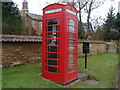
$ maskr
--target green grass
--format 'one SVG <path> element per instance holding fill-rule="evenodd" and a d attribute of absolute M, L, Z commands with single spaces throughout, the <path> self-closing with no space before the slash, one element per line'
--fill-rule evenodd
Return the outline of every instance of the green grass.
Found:
<path fill-rule="evenodd" d="M 92 88 L 114 88 L 115 86 L 116 80 L 115 82 L 116 78 L 116 73 L 117 73 L 116 71 L 118 67 L 118 54 L 101 54 L 97 55 L 92 55 L 88 57 L 88 68 L 86 69 L 84 69 L 84 58 L 80 58 L 79 63 L 79 72 L 88 73 L 90 76 L 92 78 L 101 82 L 97 85 L 95 86 L 88 85 L 84 83 L 79 84 L 79 83 L 72 86 L 70 87 L 74 87 L 78 88 L 82 87 L 85 88 L 83 87 Z"/>
<path fill-rule="evenodd" d="M 2 89 L 2 69 L 0 69 L 0 90 Z"/>
<path fill-rule="evenodd" d="M 100 83 L 98 85 L 94 86 L 79 82 L 73 85 L 71 85 L 64 88 L 114 88 L 115 86 L 115 79 L 117 67 L 118 61 L 118 55 L 116 54 L 103 54 L 99 55 L 92 55 L 88 56 L 88 69 L 84 69 L 84 57 L 79 58 L 79 72 L 89 73 L 90 77 L 100 81 Z M 45 80 L 44 79 L 40 77 L 41 69 L 41 63 L 34 63 L 36 64 L 32 64 L 17 66 L 10 68 L 3 68 L 2 71 L 2 84 L 3 88 L 63 88 L 63 87 L 52 82 Z"/>

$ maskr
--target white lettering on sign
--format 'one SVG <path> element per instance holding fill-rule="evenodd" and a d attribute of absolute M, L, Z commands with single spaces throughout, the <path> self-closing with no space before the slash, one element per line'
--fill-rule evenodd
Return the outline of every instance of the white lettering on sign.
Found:
<path fill-rule="evenodd" d="M 68 9 L 66 9 L 66 13 L 67 12 L 71 14 L 76 15 L 76 13 L 75 12 Z"/>
<path fill-rule="evenodd" d="M 56 12 L 61 12 L 63 10 L 60 8 L 56 9 L 50 10 L 45 11 L 45 14 L 55 13 Z"/>

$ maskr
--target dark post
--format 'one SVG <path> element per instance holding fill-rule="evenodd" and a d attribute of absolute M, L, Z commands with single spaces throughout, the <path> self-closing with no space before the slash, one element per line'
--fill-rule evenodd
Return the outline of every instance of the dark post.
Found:
<path fill-rule="evenodd" d="M 87 68 L 87 53 L 85 53 L 85 68 Z"/>
<path fill-rule="evenodd" d="M 83 42 L 83 52 L 85 55 L 85 68 L 87 68 L 87 53 L 89 53 L 89 42 Z"/>

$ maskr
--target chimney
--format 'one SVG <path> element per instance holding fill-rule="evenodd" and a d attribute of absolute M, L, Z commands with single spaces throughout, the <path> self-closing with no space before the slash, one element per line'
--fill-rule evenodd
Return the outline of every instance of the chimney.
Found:
<path fill-rule="evenodd" d="M 24 17 L 25 17 L 28 12 L 28 4 L 27 0 L 24 0 L 22 4 L 21 16 Z"/>
<path fill-rule="evenodd" d="M 22 3 L 23 8 L 22 6 L 22 9 L 28 9 L 28 4 L 27 0 L 23 0 L 25 1 Z"/>

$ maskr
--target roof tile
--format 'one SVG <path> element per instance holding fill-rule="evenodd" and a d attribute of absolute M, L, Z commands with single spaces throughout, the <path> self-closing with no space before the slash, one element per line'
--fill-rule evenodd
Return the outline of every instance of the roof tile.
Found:
<path fill-rule="evenodd" d="M 26 14 L 26 15 L 31 18 L 35 20 L 39 20 L 42 21 L 42 16 L 40 15 L 29 13 Z"/>
<path fill-rule="evenodd" d="M 3 35 L 1 36 L 0 37 L 0 43 L 1 41 L 4 42 L 41 42 L 42 41 L 42 37 L 40 36 L 27 36 L 13 35 Z"/>

